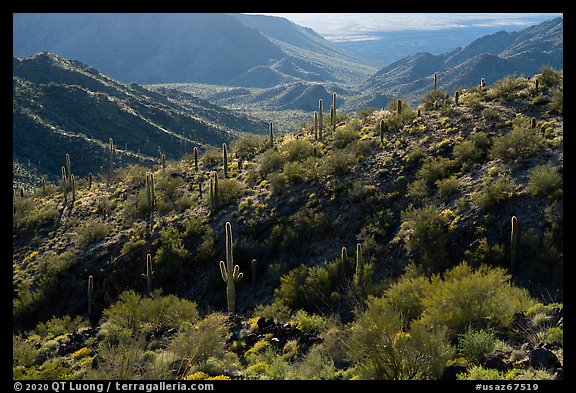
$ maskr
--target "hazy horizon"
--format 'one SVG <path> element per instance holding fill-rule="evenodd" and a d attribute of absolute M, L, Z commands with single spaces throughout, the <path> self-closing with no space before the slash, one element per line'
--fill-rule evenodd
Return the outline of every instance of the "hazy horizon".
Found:
<path fill-rule="evenodd" d="M 468 28 L 505 28 L 509 30 L 517 30 L 558 17 L 563 17 L 563 13 L 250 13 L 256 15 L 264 15 L 282 17 L 301 26 L 310 28 L 328 40 L 335 42 L 366 41 L 381 39 L 377 33 L 419 30 L 433 30 Z"/>

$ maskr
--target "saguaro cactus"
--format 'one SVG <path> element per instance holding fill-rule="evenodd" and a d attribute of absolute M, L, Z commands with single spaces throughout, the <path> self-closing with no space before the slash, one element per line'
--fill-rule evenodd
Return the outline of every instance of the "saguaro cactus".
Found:
<path fill-rule="evenodd" d="M 223 172 L 225 180 L 227 177 L 228 179 L 228 158 L 226 142 L 222 144 L 223 164 Z"/>
<path fill-rule="evenodd" d="M 72 173 L 70 176 L 70 184 L 72 191 L 72 204 L 73 204 L 76 198 L 76 184 L 75 177 Z"/>
<path fill-rule="evenodd" d="M 164 153 L 162 153 L 161 156 L 161 161 L 162 171 L 164 172 L 165 170 L 166 158 Z"/>
<path fill-rule="evenodd" d="M 147 201 L 148 205 L 149 213 L 152 214 L 155 207 L 155 184 L 154 177 L 153 173 L 151 173 L 146 175 L 146 183 Z"/>
<path fill-rule="evenodd" d="M 273 123 L 271 122 L 269 122 L 269 131 L 270 147 L 273 148 L 274 148 L 274 142 L 273 127 Z"/>
<path fill-rule="evenodd" d="M 314 114 L 314 139 L 317 140 L 318 140 L 318 112 L 315 111 Z"/>
<path fill-rule="evenodd" d="M 93 176 L 91 172 L 89 172 L 88 177 L 88 183 L 89 181 L 88 190 L 90 190 L 91 189 L 93 180 Z"/>
<path fill-rule="evenodd" d="M 355 284 L 360 287 L 363 283 L 363 264 L 362 255 L 361 244 L 357 242 L 356 251 L 356 263 L 355 280 Z"/>
<path fill-rule="evenodd" d="M 63 165 L 61 168 L 62 189 L 62 190 L 64 198 L 64 203 L 65 205 L 67 201 L 68 187 L 68 183 L 67 178 L 66 169 Z"/>
<path fill-rule="evenodd" d="M 114 166 L 114 157 L 115 149 L 113 141 L 113 139 L 109 137 L 109 181 L 111 181 L 113 176 Z"/>
<path fill-rule="evenodd" d="M 198 172 L 198 151 L 197 147 L 194 147 L 194 159 L 195 171 Z"/>
<path fill-rule="evenodd" d="M 514 270 L 516 261 L 517 249 L 518 233 L 517 222 L 517 218 L 516 216 L 512 216 L 511 221 L 511 238 L 510 261 L 510 269 L 511 273 Z"/>
<path fill-rule="evenodd" d="M 71 168 L 71 163 L 70 156 L 67 152 L 66 155 L 66 163 L 67 173 L 68 177 L 67 180 L 70 180 L 72 175 Z"/>
<path fill-rule="evenodd" d="M 386 130 L 386 127 L 384 119 L 381 119 L 380 123 L 379 124 L 380 141 L 382 145 L 384 142 L 384 134 Z"/>
<path fill-rule="evenodd" d="M 347 252 L 347 248 L 343 246 L 341 250 L 341 254 L 340 269 L 341 279 L 344 280 L 345 272 L 345 266 L 347 262 L 348 258 Z"/>
<path fill-rule="evenodd" d="M 232 245 L 233 241 L 232 236 L 232 230 L 230 222 L 226 222 L 225 226 L 226 232 L 226 264 L 224 261 L 220 261 L 220 270 L 223 281 L 226 283 L 227 287 L 226 291 L 227 297 L 228 311 L 233 314 L 235 313 L 235 283 L 240 280 L 243 276 L 238 265 L 234 265 Z"/>
<path fill-rule="evenodd" d="M 437 87 L 437 73 L 434 73 L 434 91 L 436 91 Z"/>
<path fill-rule="evenodd" d="M 335 132 L 336 126 L 336 94 L 335 91 L 332 95 L 332 113 L 333 111 L 332 124 L 333 132 Z"/>
<path fill-rule="evenodd" d="M 459 102 L 459 91 L 456 91 L 455 94 L 455 105 L 458 106 Z"/>
<path fill-rule="evenodd" d="M 486 83 L 485 78 L 481 78 L 480 85 L 481 86 L 479 86 L 482 90 L 486 88 Z"/>
<path fill-rule="evenodd" d="M 397 113 L 399 117 L 401 113 L 402 111 L 402 103 L 401 99 L 397 99 Z"/>
<path fill-rule="evenodd" d="M 257 265 L 257 260 L 255 259 L 254 258 L 251 262 L 252 281 L 252 287 L 255 288 L 256 283 Z"/>
<path fill-rule="evenodd" d="M 146 275 L 142 274 L 143 277 L 146 278 L 147 284 L 147 290 L 148 294 L 152 294 L 152 277 L 154 273 L 152 263 L 152 258 L 151 254 L 148 253 L 146 256 Z"/>
<path fill-rule="evenodd" d="M 89 317 L 92 317 L 93 313 L 93 295 L 94 291 L 93 276 L 89 274 L 88 281 L 87 293 L 88 295 L 88 313 Z"/>
<path fill-rule="evenodd" d="M 318 119 L 319 139 L 321 142 L 323 138 L 323 108 L 322 99 L 319 99 L 319 104 Z"/>

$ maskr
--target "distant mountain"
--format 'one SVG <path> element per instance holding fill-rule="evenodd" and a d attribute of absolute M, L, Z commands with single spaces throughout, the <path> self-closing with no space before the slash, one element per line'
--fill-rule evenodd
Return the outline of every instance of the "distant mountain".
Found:
<path fill-rule="evenodd" d="M 563 18 L 557 18 L 516 32 L 499 32 L 479 38 L 464 48 L 458 48 L 448 53 L 437 55 L 423 52 L 408 56 L 381 69 L 364 83 L 358 90 L 356 97 L 350 99 L 349 103 L 353 105 L 385 106 L 387 101 L 399 97 L 405 97 L 413 101 L 417 101 L 432 88 L 433 73 L 438 73 L 438 88 L 447 91 L 451 94 L 458 88 L 476 86 L 484 77 L 488 84 L 510 74 L 534 76 L 542 65 L 549 65 L 556 69 L 563 69 Z"/>
<path fill-rule="evenodd" d="M 13 56 L 27 56 L 39 51 L 50 51 L 67 58 L 77 59 L 120 81 L 148 84 L 157 83 L 184 83 L 188 82 L 257 87 L 271 87 L 283 83 L 302 81 L 353 83 L 366 79 L 374 70 L 349 56 L 309 29 L 302 28 L 282 18 L 215 13 L 121 14 L 13 14 Z"/>
<path fill-rule="evenodd" d="M 52 179 L 57 178 L 66 153 L 70 154 L 75 164 L 75 174 L 85 176 L 90 172 L 95 173 L 108 162 L 108 138 L 113 138 L 118 154 L 118 165 L 128 164 L 132 162 L 158 162 L 160 155 L 164 153 L 167 159 L 175 159 L 192 151 L 193 146 L 216 145 L 235 139 L 240 131 L 249 132 L 267 131 L 266 123 L 243 116 L 182 92 L 165 89 L 161 92 L 155 92 L 136 84 L 125 84 L 112 79 L 93 68 L 78 61 L 67 60 L 51 53 L 42 52 L 30 57 L 13 59 L 13 159 L 23 164 L 30 162 L 39 174 L 46 174 Z"/>

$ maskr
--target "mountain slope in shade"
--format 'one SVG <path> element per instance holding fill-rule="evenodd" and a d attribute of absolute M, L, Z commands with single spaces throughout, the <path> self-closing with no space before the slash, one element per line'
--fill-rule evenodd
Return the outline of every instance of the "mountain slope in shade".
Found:
<path fill-rule="evenodd" d="M 108 140 L 112 137 L 118 153 L 118 165 L 140 162 L 157 161 L 162 153 L 168 159 L 175 159 L 192 151 L 193 146 L 218 145 L 236 138 L 239 131 L 252 132 L 266 131 L 266 124 L 235 113 L 184 93 L 173 91 L 154 92 L 136 84 L 123 84 L 100 73 L 93 68 L 77 61 L 70 61 L 50 53 L 43 52 L 31 57 L 13 59 L 13 159 L 23 163 L 30 162 L 39 174 L 46 174 L 53 179 L 58 177 L 65 153 L 70 153 L 75 163 L 75 174 L 85 176 L 90 172 L 95 173 L 108 162 Z"/>
<path fill-rule="evenodd" d="M 364 67 L 357 61 L 347 56 L 316 34 L 280 18 L 260 22 L 261 17 L 253 18 L 220 13 L 117 14 L 13 14 L 13 56 L 27 56 L 39 51 L 50 51 L 67 58 L 77 59 L 120 81 L 149 84 L 156 83 L 205 83 L 243 86 L 270 87 L 278 84 L 304 80 L 343 82 L 365 80 L 375 69 Z M 291 67 L 281 67 L 286 63 Z"/>
<path fill-rule="evenodd" d="M 414 101 L 432 89 L 434 73 L 438 73 L 438 88 L 447 91 L 451 94 L 458 88 L 476 86 L 482 77 L 489 83 L 511 74 L 531 76 L 537 73 L 540 67 L 548 65 L 556 69 L 563 69 L 563 18 L 558 18 L 515 32 L 500 32 L 480 38 L 464 48 L 460 48 L 448 53 L 437 55 L 426 53 L 418 53 L 401 59 L 378 71 L 359 88 L 357 96 L 349 102 L 354 105 L 367 104 L 375 106 L 384 106 L 388 100 L 398 97 L 405 97 Z"/>

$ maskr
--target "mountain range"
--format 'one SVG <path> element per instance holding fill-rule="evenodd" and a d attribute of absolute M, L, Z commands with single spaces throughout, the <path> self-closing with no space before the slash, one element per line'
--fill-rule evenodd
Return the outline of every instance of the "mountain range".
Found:
<path fill-rule="evenodd" d="M 85 176 L 90 172 L 95 172 L 107 163 L 109 137 L 115 142 L 118 159 L 124 164 L 157 162 L 163 153 L 167 159 L 179 158 L 186 153 L 191 153 L 194 146 L 218 145 L 232 140 L 238 137 L 239 132 L 268 132 L 266 123 L 223 108 L 182 92 L 165 89 L 157 93 L 135 83 L 128 84 L 119 82 L 78 61 L 68 60 L 48 52 L 41 52 L 29 57 L 13 59 L 13 159 L 21 163 L 30 163 L 38 174 L 46 174 L 53 180 L 57 178 L 66 153 L 74 157 L 76 175 Z"/>

